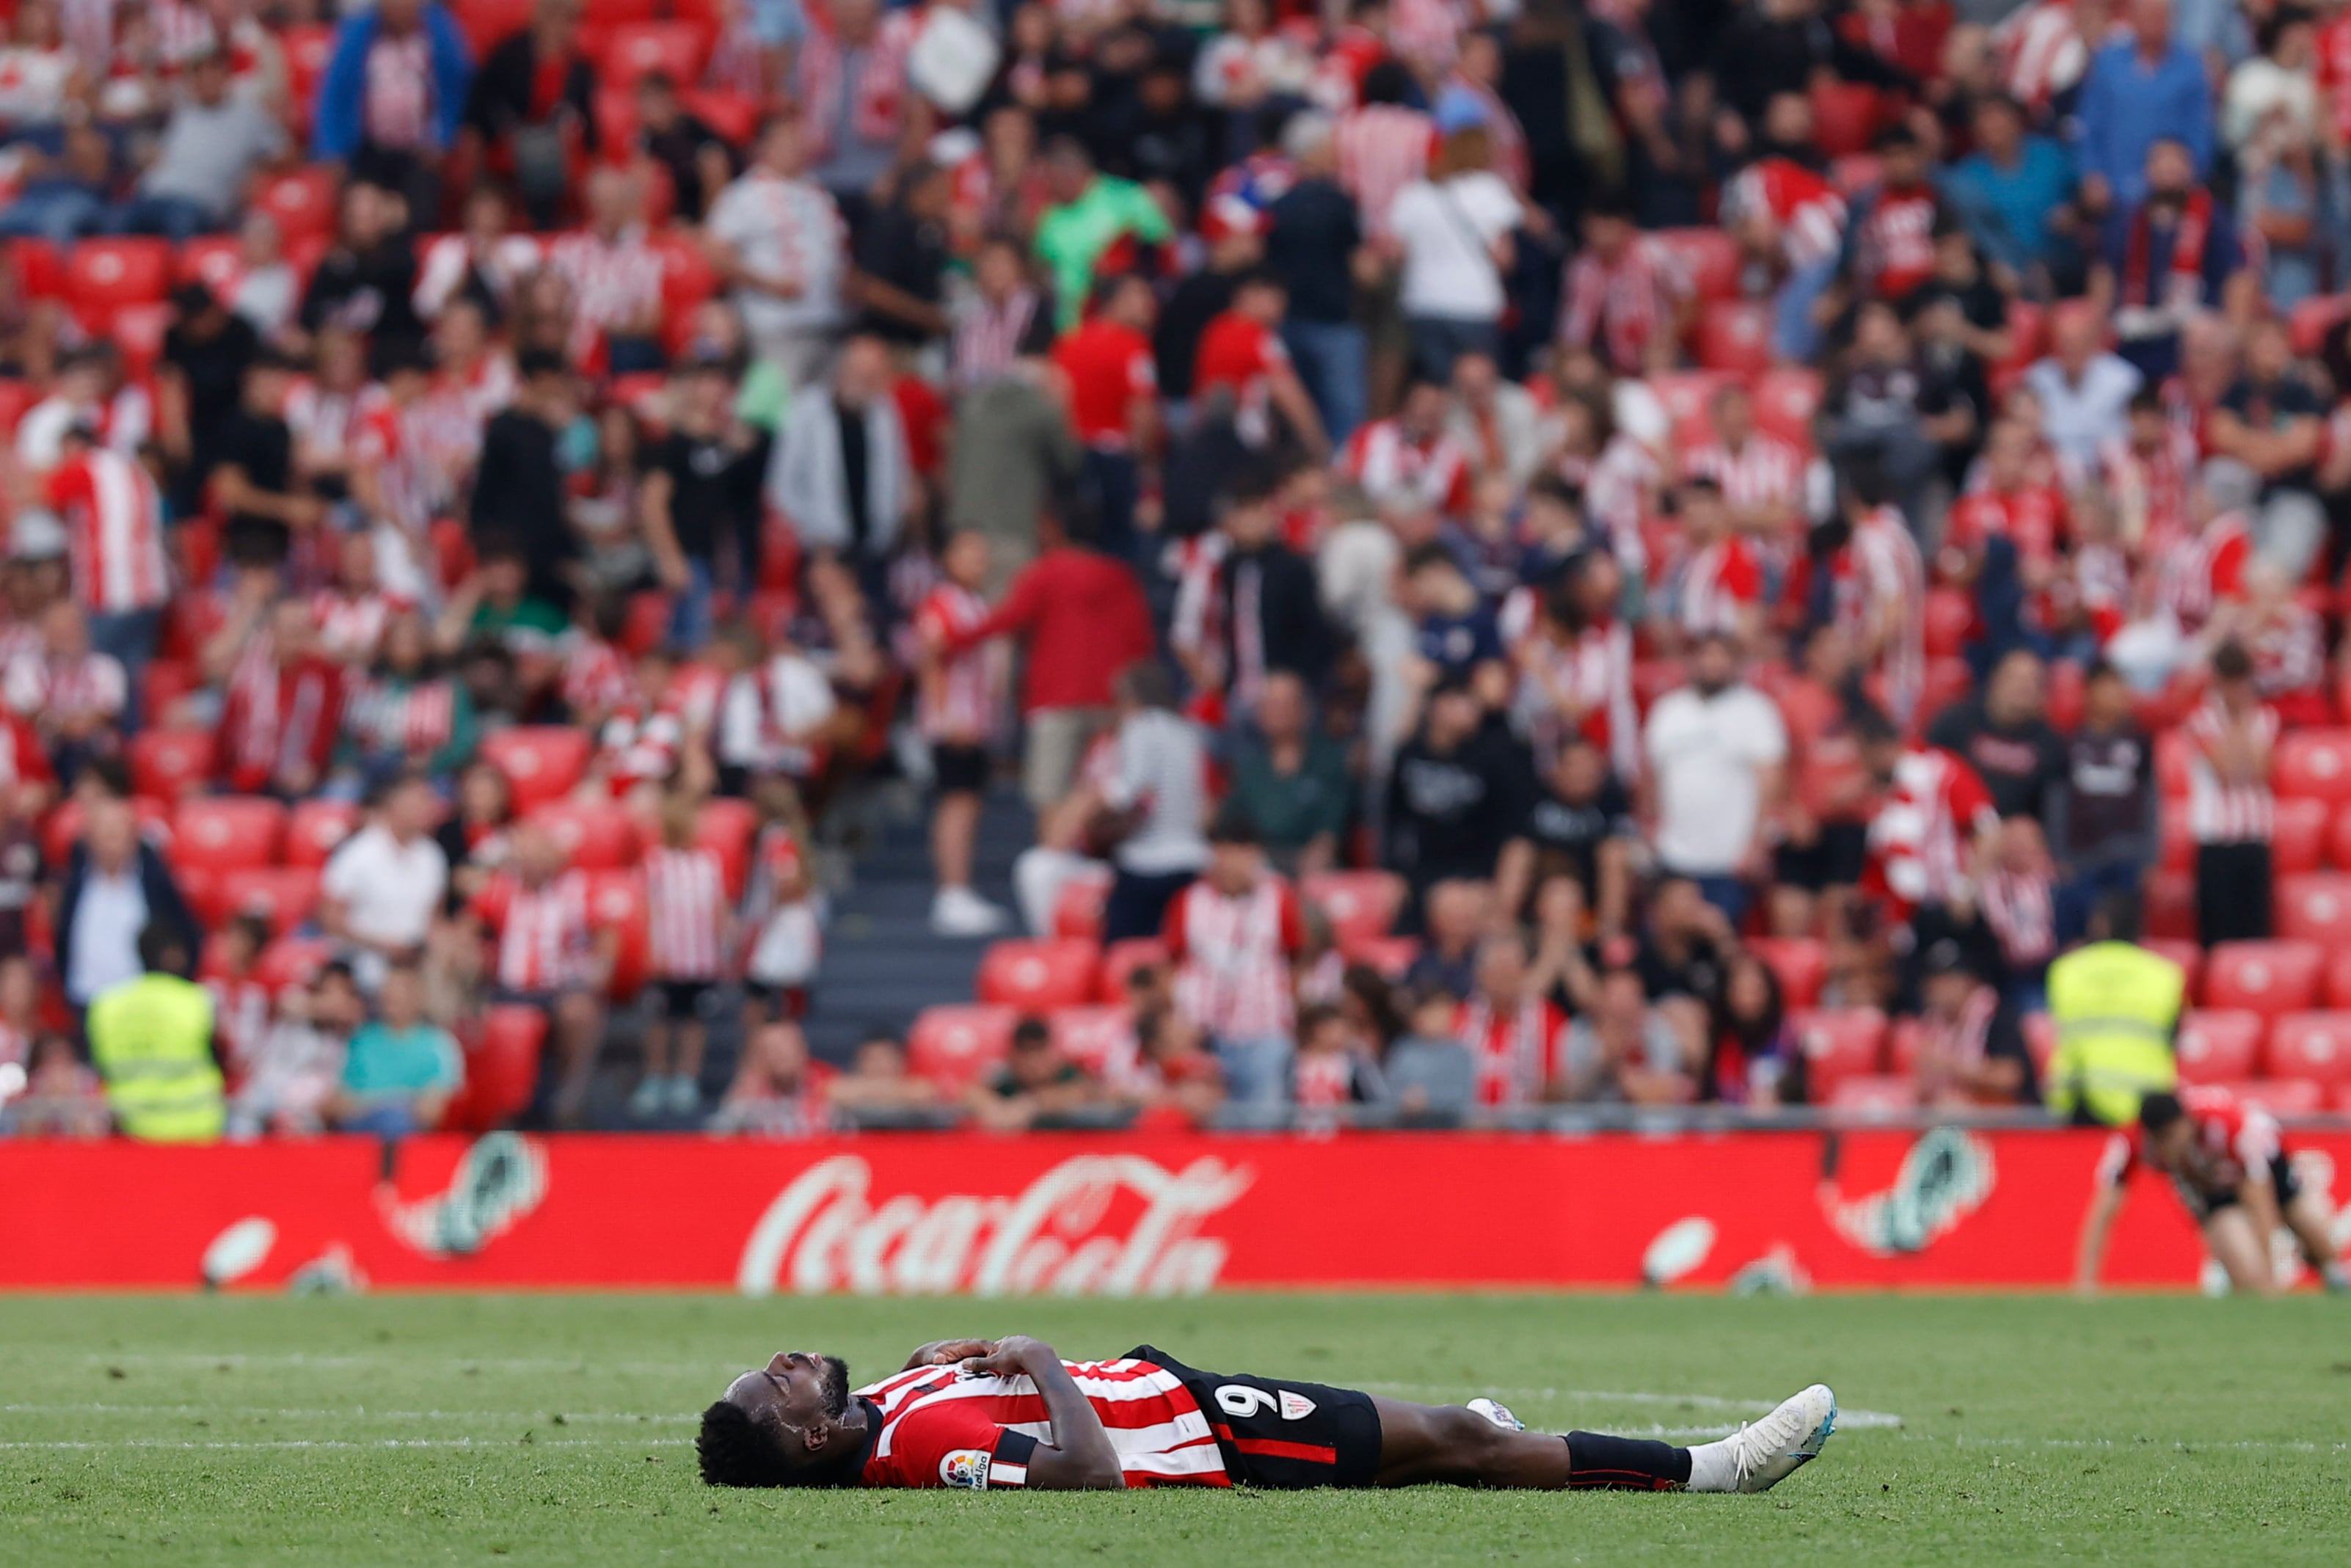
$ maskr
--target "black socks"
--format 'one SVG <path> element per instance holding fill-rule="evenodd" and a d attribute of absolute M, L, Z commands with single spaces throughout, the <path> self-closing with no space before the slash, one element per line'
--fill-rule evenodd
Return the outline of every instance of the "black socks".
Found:
<path fill-rule="evenodd" d="M 1577 1431 L 1566 1435 L 1570 1456 L 1570 1488 L 1649 1490 L 1669 1490 L 1687 1485 L 1691 1473 L 1690 1450 L 1656 1440 L 1626 1438 Z"/>

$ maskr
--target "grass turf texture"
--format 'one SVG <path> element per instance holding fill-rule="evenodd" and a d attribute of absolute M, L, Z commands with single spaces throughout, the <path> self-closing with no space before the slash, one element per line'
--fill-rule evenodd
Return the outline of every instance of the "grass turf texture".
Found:
<path fill-rule="evenodd" d="M 0 1563 L 804 1563 L 946 1564 L 1623 1562 L 2346 1562 L 2351 1545 L 2351 1316 L 2335 1300 L 1817 1299 L 1240 1296 L 1156 1302 L 770 1301 L 679 1297 L 0 1298 Z M 784 1344 L 845 1354 L 860 1383 L 894 1369 L 916 1342 L 1018 1330 L 1038 1333 L 1071 1355 L 1111 1355 L 1147 1339 L 1208 1368 L 1295 1376 L 1440 1403 L 1494 1391 L 1532 1425 L 1698 1437 L 1818 1377 L 1834 1383 L 1845 1410 L 1899 1416 L 1901 1424 L 1841 1430 L 1822 1458 L 1763 1498 L 1473 1492 L 1015 1494 L 713 1492 L 695 1479 L 691 1417 L 736 1371 Z"/>

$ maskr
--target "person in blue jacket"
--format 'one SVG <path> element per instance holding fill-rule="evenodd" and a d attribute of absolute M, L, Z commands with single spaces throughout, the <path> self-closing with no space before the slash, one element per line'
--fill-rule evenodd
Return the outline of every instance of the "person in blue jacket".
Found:
<path fill-rule="evenodd" d="M 435 0 L 381 0 L 342 22 L 317 99 L 311 144 L 313 160 L 342 164 L 349 175 L 401 193 L 408 203 L 411 225 L 433 226 L 438 219 L 442 160 L 456 140 L 475 68 L 470 47 L 451 10 Z M 388 83 L 402 83 L 403 91 L 384 90 Z"/>

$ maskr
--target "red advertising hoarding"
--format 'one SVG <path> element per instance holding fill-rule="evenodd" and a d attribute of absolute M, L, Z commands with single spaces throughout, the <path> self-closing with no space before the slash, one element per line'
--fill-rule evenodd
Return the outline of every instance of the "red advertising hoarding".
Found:
<path fill-rule="evenodd" d="M 185 1288 L 211 1266 L 239 1288 L 280 1288 L 307 1266 L 332 1258 L 380 1288 L 656 1287 L 764 1291 L 1186 1293 L 1218 1288 L 1623 1287 L 1653 1273 L 1682 1287 L 1719 1288 L 1766 1260 L 1824 1288 L 2051 1288 L 2070 1281 L 2077 1224 L 2096 1176 L 2099 1134 L 1942 1130 L 1582 1135 L 1384 1133 L 1311 1136 L 893 1134 L 787 1142 L 588 1136 L 412 1139 L 392 1161 L 364 1138 L 181 1149 L 127 1145 L 0 1144 L 0 1288 Z M 2203 1251 L 2168 1188 L 2142 1175 L 2114 1240 L 2106 1277 L 2114 1284 L 2188 1288 L 2198 1281 Z M 2309 1134 L 2291 1140 L 2308 1180 L 2331 1192 L 2351 1134 Z"/>

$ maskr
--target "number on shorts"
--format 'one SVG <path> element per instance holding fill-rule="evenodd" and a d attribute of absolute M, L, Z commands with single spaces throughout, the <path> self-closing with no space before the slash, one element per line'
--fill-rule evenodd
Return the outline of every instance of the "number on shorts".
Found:
<path fill-rule="evenodd" d="M 1265 1390 L 1238 1385 L 1224 1385 L 1216 1390 L 1216 1401 L 1228 1414 L 1236 1417 L 1248 1417 L 1261 1411 L 1270 1412 L 1277 1408 L 1278 1401 L 1274 1395 Z"/>

